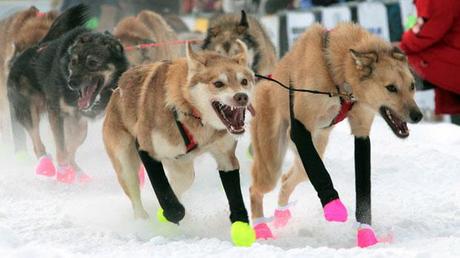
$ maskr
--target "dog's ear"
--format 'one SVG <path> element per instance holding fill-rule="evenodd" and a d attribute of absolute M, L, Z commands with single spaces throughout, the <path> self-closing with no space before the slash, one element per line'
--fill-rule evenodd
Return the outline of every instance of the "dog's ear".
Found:
<path fill-rule="evenodd" d="M 205 60 L 202 59 L 199 55 L 194 52 L 190 43 L 191 42 L 187 42 L 186 45 L 186 55 L 188 67 L 189 71 L 196 72 L 205 66 Z"/>
<path fill-rule="evenodd" d="M 375 62 L 376 64 L 379 60 L 379 57 L 377 53 L 378 52 L 373 51 L 367 52 L 359 52 L 353 49 L 350 49 L 350 53 L 355 63 L 357 69 L 363 73 L 363 77 L 368 77 L 372 74 L 374 65 Z"/>
<path fill-rule="evenodd" d="M 395 59 L 403 62 L 407 62 L 407 57 L 405 53 L 399 48 L 395 46 L 394 46 L 391 51 L 391 56 Z"/>
<path fill-rule="evenodd" d="M 237 63 L 241 65 L 245 65 L 250 66 L 248 58 L 248 50 L 246 44 L 242 41 L 238 39 L 237 38 L 236 43 L 238 46 L 238 53 L 234 56 L 232 57 Z"/>
<path fill-rule="evenodd" d="M 248 19 L 246 14 L 244 10 L 242 10 L 241 13 L 241 18 L 240 22 L 237 27 L 237 29 L 236 29 L 239 34 L 243 34 L 244 33 L 248 30 L 249 26 Z"/>

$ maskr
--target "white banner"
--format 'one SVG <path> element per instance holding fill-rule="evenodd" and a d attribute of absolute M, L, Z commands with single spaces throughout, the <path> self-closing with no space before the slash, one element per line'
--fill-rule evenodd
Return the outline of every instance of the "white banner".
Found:
<path fill-rule="evenodd" d="M 191 16 L 182 16 L 181 18 L 184 23 L 185 23 L 189 30 L 193 32 L 195 29 L 196 18 Z"/>
<path fill-rule="evenodd" d="M 301 34 L 305 31 L 306 28 L 315 22 L 315 18 L 313 14 L 308 12 L 302 13 L 294 12 L 291 12 L 287 13 L 287 31 L 289 47 L 291 47 L 294 42 L 297 38 Z"/>
<path fill-rule="evenodd" d="M 339 6 L 335 7 L 331 7 L 325 8 L 322 11 L 322 23 L 326 28 L 331 29 L 335 27 L 339 22 L 350 21 L 351 21 L 351 13 L 350 9 L 346 6 Z"/>
<path fill-rule="evenodd" d="M 279 28 L 280 26 L 279 17 L 275 15 L 272 15 L 268 16 L 264 16 L 260 18 L 260 20 L 263 26 L 271 40 L 278 52 L 279 52 Z"/>
<path fill-rule="evenodd" d="M 369 2 L 367 3 L 363 3 L 359 4 L 357 9 L 358 13 L 358 19 L 359 23 L 369 31 L 375 34 L 380 36 L 388 41 L 390 39 L 389 32 L 389 26 L 386 8 L 384 4 L 375 2 Z"/>

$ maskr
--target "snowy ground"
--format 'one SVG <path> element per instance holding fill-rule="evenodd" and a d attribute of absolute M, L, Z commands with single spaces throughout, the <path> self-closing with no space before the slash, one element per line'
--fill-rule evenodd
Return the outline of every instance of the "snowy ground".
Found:
<path fill-rule="evenodd" d="M 411 136 L 405 142 L 396 138 L 379 117 L 372 131 L 373 179 L 373 210 L 375 230 L 381 235 L 392 235 L 394 239 L 391 244 L 382 244 L 365 250 L 355 247 L 355 226 L 352 220 L 344 224 L 327 223 L 323 218 L 320 204 L 310 184 L 304 183 L 297 188 L 292 197 L 298 203 L 292 208 L 293 220 L 286 228 L 274 231 L 278 239 L 270 241 L 259 241 L 250 248 L 236 248 L 230 243 L 228 212 L 224 193 L 219 181 L 215 163 L 206 155 L 196 163 L 197 176 L 195 184 L 185 197 L 183 202 L 187 210 L 186 217 L 179 227 L 154 221 L 137 221 L 133 219 L 130 203 L 119 186 L 103 148 L 100 130 L 100 122 L 92 125 L 89 138 L 79 152 L 78 158 L 83 167 L 94 177 L 94 181 L 88 186 L 65 186 L 52 181 L 41 181 L 33 175 L 33 162 L 18 163 L 4 151 L 1 155 L 0 188 L 0 257 L 177 257 L 419 257 L 460 257 L 460 127 L 447 124 L 424 124 L 411 126 Z M 334 129 L 326 155 L 326 165 L 330 170 L 334 182 L 350 214 L 354 214 L 354 192 L 353 141 L 346 122 Z M 241 141 L 238 152 L 242 166 L 243 190 L 248 205 L 249 170 L 250 162 L 245 153 L 248 141 L 247 137 Z M 144 205 L 153 216 L 158 206 L 152 188 L 148 184 L 143 191 Z M 276 202 L 277 190 L 265 198 L 267 216 L 272 215 Z"/>

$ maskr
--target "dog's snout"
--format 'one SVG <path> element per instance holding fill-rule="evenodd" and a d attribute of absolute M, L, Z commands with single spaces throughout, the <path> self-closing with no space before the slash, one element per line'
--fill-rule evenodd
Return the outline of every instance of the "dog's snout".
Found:
<path fill-rule="evenodd" d="M 422 120 L 423 116 L 423 115 L 419 109 L 418 108 L 416 109 L 411 109 L 409 114 L 411 121 L 411 122 L 416 123 L 420 122 Z"/>
<path fill-rule="evenodd" d="M 249 98 L 247 94 L 245 93 L 238 93 L 233 96 L 235 97 L 233 97 L 237 104 L 241 106 L 246 106 L 248 104 L 248 100 Z"/>
<path fill-rule="evenodd" d="M 72 79 L 71 77 L 68 81 L 68 85 L 71 89 L 76 90 L 78 89 L 80 84 L 80 80 L 74 77 Z"/>

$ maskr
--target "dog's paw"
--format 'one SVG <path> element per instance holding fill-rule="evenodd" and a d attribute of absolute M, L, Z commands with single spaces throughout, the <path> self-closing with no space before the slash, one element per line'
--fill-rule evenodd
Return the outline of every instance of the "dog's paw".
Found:
<path fill-rule="evenodd" d="M 72 166 L 68 165 L 66 166 L 59 166 L 57 170 L 57 174 L 56 178 L 58 182 L 66 184 L 73 184 L 76 180 L 76 172 L 74 168 Z"/>
<path fill-rule="evenodd" d="M 161 209 L 163 208 L 159 208 L 157 212 L 157 220 L 160 222 L 171 222 L 175 224 L 179 224 L 180 221 L 184 218 L 185 214 L 185 208 L 179 203 L 178 205 L 172 206 L 165 210 Z"/>
<path fill-rule="evenodd" d="M 231 233 L 231 237 L 234 244 L 236 246 L 250 247 L 255 241 L 256 240 L 256 236 L 255 232 L 251 226 L 247 223 L 245 222 L 237 221 L 233 223 L 232 222 Z"/>
<path fill-rule="evenodd" d="M 273 224 L 275 227 L 276 228 L 281 228 L 285 226 L 289 221 L 292 216 L 289 209 L 287 207 L 287 209 L 280 210 L 282 209 L 276 209 L 274 213 L 274 219 Z"/>
<path fill-rule="evenodd" d="M 265 239 L 265 240 L 274 238 L 272 233 L 270 229 L 266 223 L 260 223 L 254 226 L 254 230 L 256 235 L 256 239 Z"/>
<path fill-rule="evenodd" d="M 44 156 L 43 156 L 39 159 L 38 163 L 35 168 L 35 174 L 39 176 L 54 177 L 56 174 L 56 169 L 54 165 L 50 156 L 46 155 Z"/>
<path fill-rule="evenodd" d="M 324 215 L 326 220 L 332 222 L 343 222 L 347 221 L 348 215 L 347 209 L 346 208 L 340 200 L 341 199 L 335 199 L 326 204 L 323 209 L 324 211 Z"/>
<path fill-rule="evenodd" d="M 358 228 L 357 237 L 357 244 L 360 248 L 364 248 L 375 245 L 375 244 L 379 243 L 374 231 L 371 226 L 367 225 L 364 227 L 362 227 Z"/>

